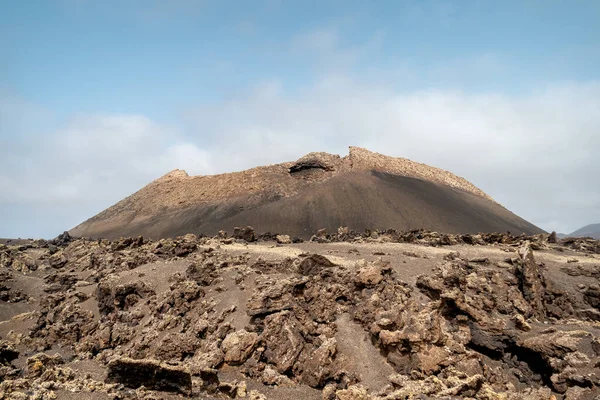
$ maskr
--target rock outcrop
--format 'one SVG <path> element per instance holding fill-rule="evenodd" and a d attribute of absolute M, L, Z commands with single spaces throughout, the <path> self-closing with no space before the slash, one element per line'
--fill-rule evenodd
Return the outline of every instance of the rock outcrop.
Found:
<path fill-rule="evenodd" d="M 53 248 L 43 242 L 0 246 L 3 292 L 21 292 L 25 300 L 14 303 L 9 296 L 0 298 L 0 391 L 6 398 L 60 398 L 62 393 L 94 394 L 115 398 L 218 398 L 397 399 L 410 398 L 549 399 L 594 398 L 600 395 L 600 267 L 598 246 L 587 239 L 551 241 L 548 235 L 519 237 L 506 234 L 458 235 L 421 231 L 404 232 L 371 230 L 361 234 L 342 228 L 317 235 L 322 241 L 281 245 L 253 232 L 258 241 L 233 240 L 222 234 L 210 238 L 191 235 L 156 242 L 138 237 L 109 240 L 72 239 Z M 30 259 L 36 269 L 23 268 L 17 260 Z"/>
<path fill-rule="evenodd" d="M 149 389 L 164 391 L 173 391 L 180 392 L 184 394 L 190 394 L 192 387 L 191 377 L 190 373 L 180 369 L 165 365 L 153 360 L 134 360 L 125 358 L 121 358 L 113 361 L 108 364 L 108 370 L 107 381 L 112 382 L 121 383 L 127 387 L 136 389 L 143 386 Z"/>

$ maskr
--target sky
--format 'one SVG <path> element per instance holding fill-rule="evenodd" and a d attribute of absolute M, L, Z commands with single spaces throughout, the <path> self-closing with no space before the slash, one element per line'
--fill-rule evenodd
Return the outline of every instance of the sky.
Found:
<path fill-rule="evenodd" d="M 245 1 L 175 0 L 40 0 L 0 2 L 0 237 L 55 237 L 177 167 L 192 175 L 222 173 L 296 159 L 313 150 L 345 155 L 351 145 L 440 167 L 469 180 L 513 212 L 548 231 L 569 233 L 585 225 L 600 222 L 600 4 L 595 0 L 469 0 L 445 1 L 261 0 Z"/>

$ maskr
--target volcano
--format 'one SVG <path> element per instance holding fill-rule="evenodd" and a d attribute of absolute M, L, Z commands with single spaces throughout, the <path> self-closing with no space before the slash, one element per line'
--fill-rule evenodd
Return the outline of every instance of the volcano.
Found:
<path fill-rule="evenodd" d="M 251 225 L 258 232 L 283 233 L 306 239 L 320 229 L 335 230 L 341 226 L 356 230 L 393 228 L 399 230 L 425 229 L 450 233 L 509 232 L 513 234 L 536 234 L 544 231 L 506 209 L 468 181 L 447 171 L 402 158 L 389 157 L 357 147 L 350 147 L 349 154 L 343 157 L 322 152 L 310 153 L 296 161 L 254 168 L 245 171 L 207 176 L 189 176 L 185 171 L 175 170 L 152 182 L 137 192 L 75 227 L 70 232 L 73 236 L 110 239 L 140 235 L 154 239 L 173 237 L 190 233 L 201 235 L 214 235 L 220 230 L 231 231 L 234 227 Z"/>

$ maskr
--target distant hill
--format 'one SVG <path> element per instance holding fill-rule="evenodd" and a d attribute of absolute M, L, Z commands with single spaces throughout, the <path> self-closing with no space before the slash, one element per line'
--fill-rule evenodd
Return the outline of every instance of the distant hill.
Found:
<path fill-rule="evenodd" d="M 70 233 L 75 236 L 114 238 L 141 235 L 152 238 L 172 237 L 189 233 L 214 235 L 221 229 L 231 232 L 234 227 L 251 225 L 258 232 L 285 233 L 307 239 L 321 227 L 332 231 L 343 225 L 355 230 L 395 228 L 399 230 L 424 229 L 453 233 L 502 232 L 534 234 L 544 232 L 500 205 L 468 181 L 449 172 L 405 159 L 389 157 L 352 146 L 348 156 L 342 157 L 325 153 L 311 153 L 294 162 L 254 168 L 246 171 L 210 176 L 189 176 L 185 171 L 175 170 L 72 229 Z"/>
<path fill-rule="evenodd" d="M 591 224 L 583 227 L 573 232 L 569 235 L 567 236 L 578 237 L 591 237 L 596 239 L 600 239 L 600 223 L 595 223 L 597 224 Z"/>

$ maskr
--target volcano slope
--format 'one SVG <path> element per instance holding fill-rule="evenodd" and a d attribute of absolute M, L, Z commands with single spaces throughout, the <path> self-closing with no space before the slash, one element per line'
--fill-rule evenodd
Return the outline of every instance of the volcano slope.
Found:
<path fill-rule="evenodd" d="M 555 235 L 511 236 L 504 234 L 458 235 L 424 232 L 371 231 L 359 234 L 343 228 L 332 234 L 321 231 L 311 242 L 287 244 L 289 237 L 279 236 L 276 241 L 261 240 L 250 243 L 222 235 L 213 238 L 190 236 L 153 241 L 140 237 L 109 240 L 72 239 L 67 233 L 52 242 L 36 241 L 0 244 L 0 399 L 170 399 L 179 398 L 306 399 L 357 400 L 426 398 L 527 399 L 593 399 L 600 394 L 600 241 L 578 238 L 557 240 Z"/>
<path fill-rule="evenodd" d="M 336 230 L 340 225 L 361 231 L 368 228 L 425 229 L 455 233 L 468 233 L 508 231 L 514 234 L 529 234 L 542 233 L 540 229 L 507 210 L 469 182 L 448 172 L 404 159 L 388 157 L 352 146 L 347 157 L 341 157 L 324 153 L 311 153 L 295 162 L 260 167 L 241 172 L 210 176 L 189 176 L 183 171 L 176 170 L 153 182 L 134 194 L 74 228 L 70 232 L 73 236 L 115 239 L 121 237 L 141 235 L 156 239 L 188 234 L 213 235 L 222 229 L 231 231 L 236 226 L 252 226 L 259 232 L 281 232 L 307 240 L 318 229 Z"/>

